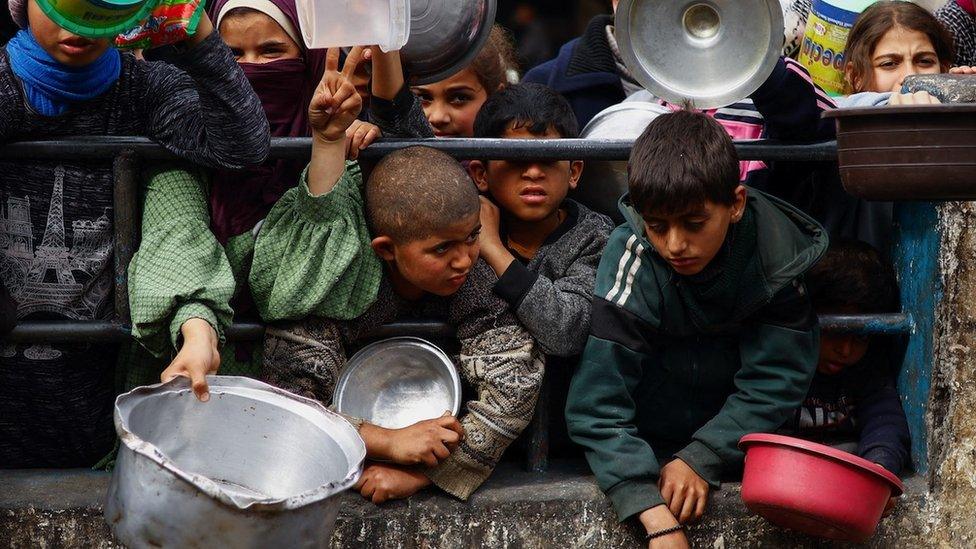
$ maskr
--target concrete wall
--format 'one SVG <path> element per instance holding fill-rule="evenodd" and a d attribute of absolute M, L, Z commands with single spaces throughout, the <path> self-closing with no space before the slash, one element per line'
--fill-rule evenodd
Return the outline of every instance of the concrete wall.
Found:
<path fill-rule="evenodd" d="M 940 260 L 943 277 L 944 295 L 936 321 L 936 349 L 929 417 L 930 439 L 929 454 L 930 458 L 931 510 L 934 520 L 933 541 L 944 547 L 976 547 L 976 203 L 950 203 L 941 208 L 942 247 Z"/>

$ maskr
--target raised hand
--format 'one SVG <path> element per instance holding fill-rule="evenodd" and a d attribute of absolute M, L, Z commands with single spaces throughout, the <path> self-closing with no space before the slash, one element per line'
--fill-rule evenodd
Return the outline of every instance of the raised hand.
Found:
<path fill-rule="evenodd" d="M 328 49 L 326 61 L 326 70 L 309 105 L 309 120 L 314 138 L 326 142 L 335 142 L 345 138 L 347 130 L 357 118 L 362 107 L 362 100 L 356 91 L 352 77 L 363 56 L 363 47 L 355 47 L 350 52 L 345 61 L 343 68 L 339 70 L 340 49 L 336 48 Z"/>

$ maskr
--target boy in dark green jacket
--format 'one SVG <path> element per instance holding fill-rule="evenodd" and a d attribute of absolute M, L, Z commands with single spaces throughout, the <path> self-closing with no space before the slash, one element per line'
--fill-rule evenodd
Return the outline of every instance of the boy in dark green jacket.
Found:
<path fill-rule="evenodd" d="M 658 117 L 635 143 L 629 165 L 630 194 L 621 200 L 621 209 L 629 221 L 614 231 L 598 269 L 591 334 L 568 396 L 567 420 L 571 438 L 583 447 L 601 488 L 607 493 L 622 521 L 637 515 L 648 532 L 651 547 L 682 547 L 688 543 L 679 525 L 702 516 L 710 487 L 718 489 L 721 478 L 741 467 L 742 455 L 736 443 L 746 433 L 775 431 L 804 398 L 817 364 L 819 330 L 800 276 L 827 250 L 828 237 L 816 222 L 788 204 L 739 184 L 738 158 L 732 141 L 718 123 L 703 114 L 682 111 Z"/>

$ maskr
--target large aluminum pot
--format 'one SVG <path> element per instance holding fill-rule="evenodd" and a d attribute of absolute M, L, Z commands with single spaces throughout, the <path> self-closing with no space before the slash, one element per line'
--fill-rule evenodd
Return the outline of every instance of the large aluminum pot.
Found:
<path fill-rule="evenodd" d="M 696 108 L 705 109 L 727 106 L 748 96 L 760 86 L 772 72 L 782 52 L 784 33 L 783 13 L 779 0 L 620 0 L 615 17 L 615 32 L 623 60 L 638 81 L 653 94 L 670 102 L 680 104 L 690 99 Z"/>
<path fill-rule="evenodd" d="M 121 444 L 104 514 L 117 539 L 129 548 L 150 547 L 328 547 L 338 509 L 337 494 L 353 485 L 360 477 L 366 447 L 353 426 L 319 403 L 244 377 L 209 376 L 211 401 L 198 402 L 185 378 L 136 389 L 117 398 L 114 417 Z"/>
<path fill-rule="evenodd" d="M 363 348 L 350 359 L 337 383 L 334 399 L 335 409 L 343 414 L 364 419 L 370 423 L 392 429 L 405 427 L 420 421 L 440 417 L 446 410 L 458 415 L 462 398 L 460 376 L 453 362 L 440 348 L 425 340 L 413 337 L 395 337 L 373 343 Z"/>
<path fill-rule="evenodd" d="M 618 200 L 628 189 L 627 161 L 587 161 L 579 185 L 571 197 L 596 211 L 609 216 L 618 222 L 622 222 L 623 218 L 618 209 Z M 633 141 L 641 135 L 650 122 L 662 114 L 670 112 L 669 108 L 650 102 L 629 100 L 603 110 L 594 117 L 581 132 L 581 138 L 592 140 L 620 140 Z"/>
<path fill-rule="evenodd" d="M 401 50 L 401 57 L 413 85 L 423 85 L 446 79 L 468 66 L 488 39 L 496 14 L 496 0 L 411 0 L 411 30 L 407 44 Z"/>

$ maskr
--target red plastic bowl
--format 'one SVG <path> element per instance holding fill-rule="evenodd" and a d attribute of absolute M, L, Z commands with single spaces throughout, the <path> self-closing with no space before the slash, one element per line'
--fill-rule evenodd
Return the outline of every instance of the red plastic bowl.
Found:
<path fill-rule="evenodd" d="M 817 536 L 841 541 L 864 542 L 873 535 L 889 498 L 903 494 L 903 486 L 898 477 L 880 466 L 852 454 L 826 446 L 790 437 L 766 434 L 751 434 L 743 437 L 738 444 L 746 453 L 741 495 L 747 507 L 776 525 Z"/>

